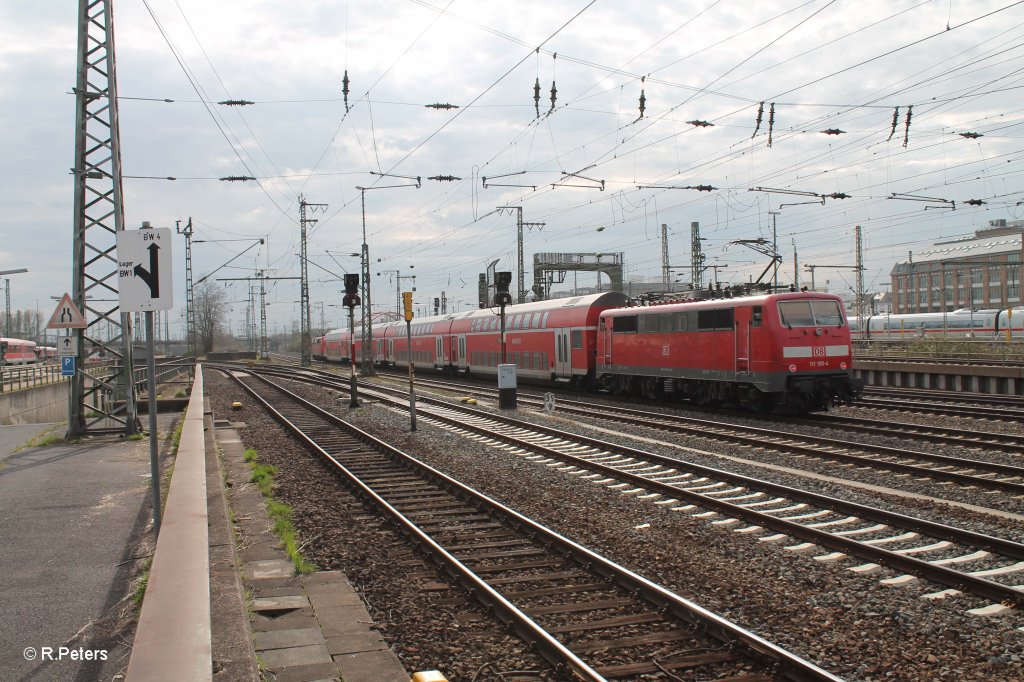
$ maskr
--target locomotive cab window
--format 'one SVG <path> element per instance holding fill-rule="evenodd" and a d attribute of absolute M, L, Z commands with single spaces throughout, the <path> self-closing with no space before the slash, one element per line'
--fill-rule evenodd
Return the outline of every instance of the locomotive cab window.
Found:
<path fill-rule="evenodd" d="M 762 306 L 754 306 L 752 314 L 752 327 L 761 327 L 763 319 L 763 315 Z"/>
<path fill-rule="evenodd" d="M 806 300 L 804 301 L 782 301 L 778 303 L 779 314 L 781 323 L 789 328 L 802 327 L 843 326 L 843 318 L 838 302 L 830 300 Z"/>

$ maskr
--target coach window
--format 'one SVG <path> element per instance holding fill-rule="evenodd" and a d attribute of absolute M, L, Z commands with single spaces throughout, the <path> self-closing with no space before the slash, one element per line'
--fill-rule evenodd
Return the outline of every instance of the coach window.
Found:
<path fill-rule="evenodd" d="M 583 334 L 582 330 L 571 330 L 571 344 L 573 349 L 579 350 L 583 348 Z"/>

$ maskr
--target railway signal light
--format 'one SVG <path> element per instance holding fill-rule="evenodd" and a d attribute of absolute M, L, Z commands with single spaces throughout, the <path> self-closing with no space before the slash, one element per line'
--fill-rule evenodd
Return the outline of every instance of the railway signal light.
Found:
<path fill-rule="evenodd" d="M 345 294 L 343 298 L 343 305 L 351 309 L 362 303 L 358 295 L 359 279 L 359 274 L 345 274 L 344 281 Z"/>
<path fill-rule="evenodd" d="M 495 280 L 496 292 L 494 302 L 496 305 L 503 306 L 511 304 L 512 300 L 509 291 L 509 287 L 511 283 L 512 273 L 508 271 L 495 272 Z"/>

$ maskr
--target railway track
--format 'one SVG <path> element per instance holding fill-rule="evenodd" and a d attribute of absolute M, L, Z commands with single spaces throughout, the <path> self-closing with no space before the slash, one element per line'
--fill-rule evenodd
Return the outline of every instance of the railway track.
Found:
<path fill-rule="evenodd" d="M 602 404 L 562 399 L 558 403 L 560 413 L 593 419 L 602 418 L 675 433 L 832 461 L 846 465 L 863 466 L 937 481 L 1024 496 L 1024 468 L 962 457 L 956 457 L 881 445 L 858 443 L 837 439 L 734 424 Z M 997 434 L 986 434 L 942 428 L 932 439 L 941 442 L 956 442 L 968 447 L 990 446 L 1003 451 L 1024 455 L 1024 447 L 1019 438 Z M 829 416 L 823 425 L 855 426 L 864 431 L 904 437 L 925 432 L 925 428 L 918 425 L 888 425 L 869 420 L 846 419 Z M 544 398 L 537 396 L 519 395 L 518 402 L 537 408 L 544 407 Z M 496 400 L 497 390 L 472 387 L 472 393 Z M 451 384 L 419 379 L 418 384 L 451 391 Z M 785 422 L 822 426 L 821 420 L 784 420 Z"/>
<path fill-rule="evenodd" d="M 915 399 L 907 397 L 862 397 L 853 406 L 857 408 L 864 408 L 962 418 L 971 418 L 1010 421 L 1019 421 L 1022 413 L 1021 407 L 1005 407 L 981 406 L 935 402 L 931 399 Z"/>
<path fill-rule="evenodd" d="M 511 453 L 581 478 L 681 511 L 764 542 L 779 543 L 792 539 L 800 541 L 786 546 L 788 553 L 815 553 L 814 560 L 826 562 L 854 557 L 869 562 L 849 569 L 861 573 L 873 572 L 884 566 L 898 573 L 882 582 L 891 585 L 912 584 L 922 577 L 947 588 L 924 597 L 943 598 L 963 591 L 993 602 L 973 611 L 983 614 L 1024 605 L 1024 590 L 996 580 L 1016 580 L 1024 570 L 1024 544 L 765 481 L 559 430 L 423 396 L 417 400 L 418 417 L 494 446 L 503 446 Z M 360 392 L 403 408 L 404 392 L 393 388 L 362 386 Z M 335 389 L 347 390 L 347 383 L 289 372 L 288 378 L 306 380 Z"/>
<path fill-rule="evenodd" d="M 770 680 L 839 680 L 835 676 L 581 546 L 452 479 L 254 373 L 235 370 L 229 373 L 352 487 L 394 523 L 454 580 L 493 610 L 494 614 L 551 662 L 560 676 L 596 680 L 662 675 L 675 680 L 678 673 L 735 682 L 766 682 Z"/>
<path fill-rule="evenodd" d="M 865 388 L 864 394 L 868 397 L 929 400 L 935 402 L 946 402 L 1004 406 L 1019 406 L 1024 407 L 1024 396 L 991 394 L 937 390 L 928 390 L 908 388 L 882 387 L 873 386 Z"/>

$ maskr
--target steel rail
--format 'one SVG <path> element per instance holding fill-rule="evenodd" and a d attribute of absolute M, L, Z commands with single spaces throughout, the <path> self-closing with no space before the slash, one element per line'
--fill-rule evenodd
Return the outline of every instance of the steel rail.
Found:
<path fill-rule="evenodd" d="M 787 679 L 802 682 L 807 681 L 843 682 L 840 678 L 685 598 L 615 563 L 437 470 L 262 377 L 251 374 L 286 394 L 306 409 L 360 437 L 368 443 L 440 482 L 458 495 L 503 514 L 515 524 L 526 528 L 544 542 L 558 547 L 584 565 L 631 591 L 642 595 L 655 606 L 669 612 L 726 645 L 741 643 L 750 650 L 748 656 L 772 666 Z M 325 451 L 282 414 L 237 377 L 230 375 L 255 397 L 279 420 L 328 461 L 343 475 L 391 516 L 396 523 L 437 557 L 477 598 L 492 605 L 503 620 L 514 625 L 523 639 L 536 645 L 549 661 L 566 667 L 586 680 L 604 680 L 601 676 L 476 575 L 400 512 L 388 503 L 335 458 Z"/>
<path fill-rule="evenodd" d="M 959 468 L 973 468 L 980 471 L 1020 478 L 1024 477 L 1024 468 L 1009 465 L 880 445 L 860 443 L 825 437 L 701 419 L 672 414 L 647 412 L 625 407 L 602 405 L 598 406 L 578 401 L 564 400 L 559 402 L 561 411 L 593 417 L 598 411 L 606 411 L 628 423 L 723 440 L 749 446 L 796 452 L 813 457 L 823 457 L 843 462 L 906 473 L 914 476 L 933 478 L 963 485 L 1000 489 L 1010 493 L 1024 495 L 1024 482 L 985 478 L 977 475 L 922 467 L 915 465 L 841 452 L 823 451 L 795 442 L 800 440 L 822 446 L 855 449 L 902 459 L 911 458 Z M 755 435 L 732 434 L 716 430 L 708 431 L 707 428 L 744 431 Z M 519 397 L 522 403 L 542 403 L 539 398 Z M 1023 446 L 1017 445 L 1013 451 L 1024 450 Z M 813 420 L 803 420 L 808 424 L 814 425 Z M 788 441 L 784 443 L 772 442 L 779 440 Z"/>
<path fill-rule="evenodd" d="M 514 438 L 506 433 L 472 426 L 492 438 L 513 444 L 665 494 L 682 497 L 694 503 L 761 526 L 877 563 L 997 602 L 1019 607 L 1024 604 L 1024 591 L 907 556 L 865 544 L 709 497 L 573 456 L 554 449 Z M 1010 558 L 1024 559 L 1024 544 L 834 498 L 746 476 L 682 461 L 649 452 L 502 416 L 421 395 L 417 400 L 455 412 L 567 439 L 596 448 L 627 455 L 673 468 L 679 468 L 758 490 L 769 491 L 795 501 L 809 502 L 821 508 L 912 530 L 934 537 L 982 548 Z M 469 428 L 465 421 L 435 413 L 428 416 L 460 428 Z"/>
<path fill-rule="evenodd" d="M 663 494 L 679 498 L 736 518 L 877 563 L 997 602 L 1017 606 L 1024 606 L 1024 591 L 1018 589 L 845 538 L 756 511 L 574 456 L 552 448 L 521 440 L 502 432 L 467 425 L 464 420 L 424 411 L 422 415 L 462 428 L 471 428 L 492 438 L 543 454 Z M 1024 544 L 846 501 L 792 488 L 758 479 L 698 465 L 613 443 L 565 432 L 503 416 L 499 419 L 507 425 L 569 439 L 596 448 L 738 484 L 751 489 L 769 491 L 795 501 L 810 502 L 822 508 L 909 529 L 934 537 L 983 548 L 1011 558 L 1024 559 Z M 444 404 L 444 408 L 462 413 L 471 413 L 480 418 L 495 421 L 500 418 L 469 408 Z"/>

